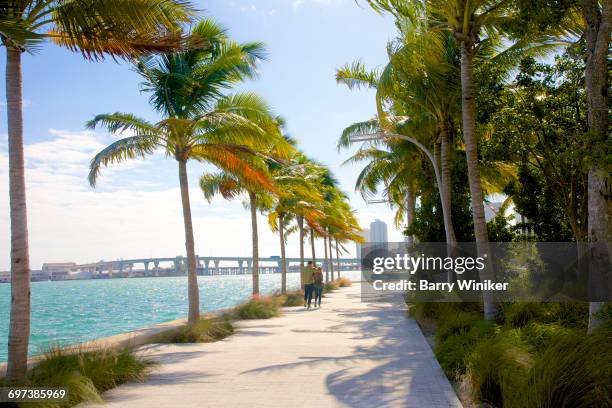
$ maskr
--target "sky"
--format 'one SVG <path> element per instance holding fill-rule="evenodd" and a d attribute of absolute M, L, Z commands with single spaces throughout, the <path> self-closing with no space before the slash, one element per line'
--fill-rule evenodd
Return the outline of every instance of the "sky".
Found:
<path fill-rule="evenodd" d="M 148 106 L 148 95 L 139 92 L 140 79 L 127 63 L 84 61 L 81 56 L 46 43 L 35 55 L 24 54 L 23 63 L 26 170 L 31 267 L 38 270 L 44 262 L 87 262 L 148 257 L 172 257 L 184 254 L 184 235 L 176 162 L 157 154 L 144 160 L 131 161 L 104 169 L 95 190 L 87 184 L 88 163 L 97 152 L 117 139 L 101 131 L 88 131 L 83 124 L 96 114 L 110 112 L 129 112 L 155 122 L 160 117 Z M 244 84 L 239 88 L 260 94 L 287 120 L 289 132 L 307 155 L 329 166 L 339 180 L 364 228 L 377 218 L 389 224 L 389 241 L 402 240 L 401 233 L 393 228 L 393 212 L 385 204 L 367 205 L 353 189 L 360 166 L 342 165 L 354 150 L 337 151 L 336 144 L 342 129 L 354 122 L 371 118 L 375 112 L 373 91 L 352 91 L 335 83 L 335 69 L 361 58 L 370 68 L 386 64 L 386 43 L 396 35 L 393 21 L 352 0 L 209 0 L 194 2 L 204 16 L 212 17 L 228 29 L 231 37 L 239 41 L 264 41 L 268 50 L 268 59 L 259 67 L 259 78 Z M 213 168 L 191 162 L 188 166 L 197 255 L 203 256 L 251 256 L 250 220 L 241 198 L 232 202 L 216 199 L 210 204 L 204 200 L 197 186 L 199 175 Z M 10 263 L 10 233 L 8 187 L 8 156 L 5 100 L 0 100 L 0 270 L 8 270 Z M 269 231 L 266 218 L 259 218 L 261 256 L 276 256 L 280 254 L 278 237 Z M 297 236 L 289 236 L 287 256 L 298 256 Z M 0 95 L 5 95 L 4 81 L 0 81 Z M 0 47 L 0 60 L 5 61 L 5 49 Z M 316 250 L 322 255 L 323 246 L 320 242 Z M 354 255 L 354 244 L 347 247 Z M 0 72 L 4 77 L 5 67 L 3 63 Z"/>

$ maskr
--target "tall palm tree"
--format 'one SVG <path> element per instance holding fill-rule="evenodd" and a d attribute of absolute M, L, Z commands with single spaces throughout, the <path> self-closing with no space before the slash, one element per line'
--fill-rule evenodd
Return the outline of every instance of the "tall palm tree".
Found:
<path fill-rule="evenodd" d="M 28 343 L 30 330 L 30 273 L 23 144 L 22 79 L 22 54 L 27 51 L 31 52 L 49 39 L 59 45 L 80 53 L 87 60 L 100 60 L 106 57 L 127 58 L 153 51 L 172 51 L 181 46 L 180 24 L 190 21 L 193 11 L 188 2 L 181 0 L 100 0 L 94 1 L 30 0 L 11 0 L 0 3 L 0 41 L 7 51 L 6 70 L 6 86 L 9 154 L 11 241 L 11 313 L 8 346 L 7 379 L 15 383 L 25 380 L 27 368 Z"/>
<path fill-rule="evenodd" d="M 224 199 L 231 200 L 237 198 L 246 193 L 248 198 L 244 205 L 249 208 L 251 218 L 252 242 L 252 291 L 253 295 L 259 295 L 259 247 L 257 217 L 257 212 L 261 207 L 257 196 L 267 192 L 272 193 L 276 190 L 271 179 L 268 185 L 262 185 L 258 183 L 253 183 L 252 180 L 242 180 L 240 176 L 227 172 L 222 171 L 220 172 L 203 174 L 200 179 L 200 187 L 207 201 L 211 202 L 215 195 L 220 194 Z"/>
<path fill-rule="evenodd" d="M 287 269 L 285 252 L 287 229 L 289 222 L 298 216 L 302 216 L 304 220 L 313 230 L 323 231 L 318 221 L 323 215 L 319 209 L 322 198 L 319 192 L 313 186 L 311 177 L 304 177 L 304 164 L 300 158 L 299 152 L 290 164 L 278 165 L 270 162 L 270 171 L 279 190 L 272 209 L 268 216 L 269 224 L 273 232 L 279 232 L 281 255 L 281 292 L 286 293 L 286 277 Z"/>
<path fill-rule="evenodd" d="M 185 232 L 185 241 L 188 263 L 189 324 L 193 324 L 199 320 L 199 293 L 197 279 L 195 249 L 187 173 L 187 161 L 192 160 L 210 163 L 225 171 L 270 189 L 271 185 L 266 173 L 253 166 L 250 159 L 258 155 L 257 151 L 267 146 L 266 134 L 274 132 L 276 123 L 266 103 L 253 93 L 241 93 L 227 96 L 222 92 L 246 78 L 253 76 L 256 63 L 262 58 L 263 49 L 260 43 L 238 44 L 228 39 L 224 31 L 211 20 L 204 20 L 192 29 L 191 36 L 204 45 L 187 51 L 154 58 L 142 59 L 137 65 L 137 71 L 143 78 L 142 90 L 151 93 L 150 101 L 152 106 L 165 117 L 157 123 L 151 123 L 127 113 L 113 113 L 99 115 L 86 124 L 91 130 L 103 125 L 110 133 L 119 134 L 130 130 L 134 135 L 114 142 L 95 156 L 91 163 L 89 178 L 91 186 L 95 185 L 102 166 L 138 157 L 144 157 L 160 150 L 177 161 Z"/>
<path fill-rule="evenodd" d="M 304 242 L 306 234 L 306 225 L 315 230 L 319 228 L 318 224 L 313 224 L 313 220 L 317 219 L 320 214 L 316 212 L 321 210 L 322 198 L 317 197 L 317 200 L 299 201 L 296 206 L 291 210 L 294 215 L 295 213 L 299 235 L 300 267 L 304 267 Z M 302 154 L 298 153 L 293 159 L 294 164 L 295 162 L 294 170 L 309 187 L 312 191 L 317 191 L 320 174 L 323 169 Z M 312 252 L 313 263 L 315 262 L 314 247 L 313 243 Z"/>
<path fill-rule="evenodd" d="M 279 131 L 266 135 L 269 140 L 269 146 L 265 149 L 257 152 L 260 156 L 252 157 L 251 164 L 265 173 L 269 180 L 269 184 L 263 185 L 248 178 L 244 178 L 242 174 L 223 171 L 214 173 L 204 173 L 200 179 L 200 186 L 205 198 L 209 203 L 217 193 L 227 200 L 232 200 L 246 193 L 248 200 L 243 204 L 250 209 L 252 237 L 252 295 L 259 295 L 259 242 L 257 218 L 257 212 L 271 208 L 271 195 L 278 192 L 267 171 L 266 160 L 280 160 L 288 158 L 293 148 L 287 140 L 281 137 Z M 270 186 L 275 187 L 270 190 Z"/>
<path fill-rule="evenodd" d="M 480 49 L 486 47 L 499 40 L 501 22 L 507 22 L 512 3 L 504 0 L 428 0 L 409 2 L 398 0 L 368 0 L 369 4 L 378 11 L 386 10 L 398 15 L 407 16 L 424 15 L 429 25 L 433 27 L 448 30 L 458 43 L 460 50 L 462 117 L 463 136 L 466 154 L 474 229 L 479 257 L 489 252 L 488 236 L 484 208 L 484 196 L 480 178 L 480 171 L 478 163 L 478 150 L 476 132 L 476 117 L 474 73 L 474 60 Z M 492 301 L 489 293 L 483 292 L 485 319 L 490 320 L 496 318 L 500 307 Z"/>
<path fill-rule="evenodd" d="M 586 61 L 585 74 L 589 130 L 601 141 L 610 142 L 609 123 L 609 56 L 610 38 L 612 31 L 612 0 L 606 0 L 600 1 L 584 0 L 580 2 L 584 25 L 584 35 L 586 43 Z M 609 172 L 600 164 L 596 164 L 589 170 L 588 181 L 588 215 L 589 241 L 597 244 L 594 248 L 593 270 L 607 270 L 612 260 L 612 201 L 610 197 L 612 193 L 612 182 Z M 596 316 L 603 308 L 604 302 L 590 302 L 589 332 L 593 330 L 601 324 L 601 320 Z"/>
<path fill-rule="evenodd" d="M 362 230 L 348 202 L 348 198 L 341 192 L 337 191 L 329 211 L 326 214 L 328 218 L 322 222 L 327 224 L 327 228 L 331 279 L 334 279 L 333 255 L 332 244 L 335 240 L 336 254 L 337 276 L 340 277 L 339 246 L 339 240 L 346 241 L 350 241 L 358 243 L 363 242 L 361 232 Z"/>
<path fill-rule="evenodd" d="M 450 163 L 455 123 L 459 108 L 459 83 L 457 49 L 451 36 L 445 33 L 428 31 L 426 20 L 422 19 L 397 16 L 400 32 L 398 38 L 388 45 L 389 62 L 382 72 L 368 71 L 360 61 L 343 67 L 337 71 L 336 79 L 350 88 L 369 87 L 377 90 L 378 120 L 363 123 L 365 129 L 374 125 L 369 131 L 379 131 L 406 134 L 417 138 L 426 146 L 430 146 L 436 159 L 434 166 L 439 167 L 440 181 L 438 188 L 442 206 L 447 243 L 453 245 L 457 242 L 451 218 L 451 186 Z M 404 208 L 414 208 L 415 199 L 411 186 L 413 177 L 404 178 L 404 185 L 399 194 L 395 194 L 396 200 L 391 204 L 399 207 L 398 214 L 404 215 Z M 357 124 L 347 128 L 339 144 L 339 148 L 347 143 L 346 134 L 364 130 Z"/>

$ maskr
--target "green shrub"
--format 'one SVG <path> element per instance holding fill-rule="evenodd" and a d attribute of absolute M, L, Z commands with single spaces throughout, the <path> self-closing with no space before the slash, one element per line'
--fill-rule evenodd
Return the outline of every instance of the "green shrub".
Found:
<path fill-rule="evenodd" d="M 532 358 L 520 341 L 519 334 L 513 330 L 507 330 L 491 338 L 485 340 L 476 345 L 474 349 L 466 359 L 466 373 L 464 378 L 470 386 L 471 395 L 474 400 L 491 404 L 500 407 L 521 407 L 519 402 L 522 396 L 521 390 L 525 390 L 525 382 L 532 363 Z"/>
<path fill-rule="evenodd" d="M 230 320 L 227 316 L 217 317 L 218 318 L 201 319 L 196 324 L 190 325 L 186 325 L 161 336 L 160 343 L 203 343 L 214 342 L 226 338 L 234 333 L 234 329 Z"/>
<path fill-rule="evenodd" d="M 448 337 L 456 334 L 467 333 L 477 320 L 481 320 L 480 316 L 471 313 L 461 312 L 451 312 L 446 314 L 438 320 L 438 329 L 436 333 L 436 339 L 438 342 L 443 341 Z"/>
<path fill-rule="evenodd" d="M 459 303 L 445 302 L 413 302 L 415 303 L 410 303 L 409 314 L 417 319 L 431 319 L 438 322 L 444 319 L 449 314 L 454 314 L 457 312 L 473 312 L 479 315 L 483 314 L 482 304 L 473 302 L 463 302 Z"/>
<path fill-rule="evenodd" d="M 296 291 L 289 292 L 284 295 L 277 296 L 282 307 L 291 307 L 302 306 L 304 301 L 304 293 L 301 289 Z"/>
<path fill-rule="evenodd" d="M 583 408 L 612 406 L 612 350 L 610 346 L 612 339 L 612 329 L 606 325 L 589 336 L 582 330 L 575 330 L 552 340 L 550 345 L 537 359 L 527 381 L 527 388 L 523 396 L 522 407 L 528 408 L 551 407 L 572 407 Z"/>
<path fill-rule="evenodd" d="M 523 327 L 534 320 L 539 322 L 546 321 L 546 316 L 550 314 L 550 308 L 541 303 L 529 302 L 519 302 L 502 305 L 503 312 L 505 323 L 512 327 Z"/>
<path fill-rule="evenodd" d="M 464 374 L 466 369 L 466 358 L 471 352 L 477 344 L 485 339 L 492 337 L 495 333 L 495 325 L 482 320 L 472 321 L 471 325 L 461 330 L 447 336 L 437 341 L 434 351 L 437 358 L 441 366 L 448 377 L 455 380 L 459 380 L 460 376 Z"/>
<path fill-rule="evenodd" d="M 237 306 L 235 309 L 236 316 L 241 319 L 266 319 L 279 316 L 280 314 L 280 299 L 274 299 L 270 297 L 255 297 L 247 302 Z"/>
<path fill-rule="evenodd" d="M 60 403 L 40 404 L 21 404 L 25 406 L 32 406 L 48 408 L 56 408 L 69 407 L 84 401 L 93 402 L 101 402 L 101 393 L 128 381 L 139 381 L 143 379 L 152 363 L 134 353 L 132 349 L 112 350 L 97 349 L 93 350 L 62 350 L 58 346 L 48 351 L 29 373 L 27 385 L 34 387 L 64 387 L 69 389 L 69 401 Z"/>
<path fill-rule="evenodd" d="M 324 284 L 324 292 L 331 292 L 339 289 L 340 286 L 339 285 L 337 281 L 330 281 Z"/>
<path fill-rule="evenodd" d="M 584 328 L 588 327 L 589 309 L 588 303 L 551 303 L 547 305 L 551 308 L 551 313 L 548 322 L 557 323 L 565 327 L 580 328 Z"/>
<path fill-rule="evenodd" d="M 349 278 L 345 277 L 340 277 L 337 281 L 340 287 L 348 287 L 352 286 L 352 282 Z"/>
<path fill-rule="evenodd" d="M 529 324 L 522 329 L 521 334 L 523 340 L 531 347 L 533 351 L 538 353 L 548 348 L 553 340 L 567 335 L 575 329 L 568 328 L 554 323 L 547 324 L 534 322 Z"/>
<path fill-rule="evenodd" d="M 466 357 L 474 347 L 466 332 L 448 337 L 443 342 L 437 342 L 434 351 L 436 357 L 448 378 L 455 380 L 458 380 L 462 374 L 464 374 L 466 368 L 465 363 Z"/>

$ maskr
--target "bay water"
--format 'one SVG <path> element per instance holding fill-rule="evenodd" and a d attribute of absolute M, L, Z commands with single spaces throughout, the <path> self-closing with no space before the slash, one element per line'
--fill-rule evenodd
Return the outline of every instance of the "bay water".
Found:
<path fill-rule="evenodd" d="M 162 277 L 156 278 L 106 279 L 45 282 L 33 282 L 31 286 L 32 298 L 32 315 L 30 345 L 30 355 L 39 354 L 54 345 L 68 345 L 131 331 L 184 317 L 188 311 L 186 277 Z M 230 307 L 247 300 L 252 293 L 252 275 L 233 275 L 229 276 L 198 276 L 200 292 L 201 310 L 207 312 Z M 0 362 L 6 362 L 10 308 L 10 284 L 0 284 Z M 280 289 L 281 274 L 261 274 L 260 279 L 261 294 L 272 294 Z M 299 285 L 299 274 L 290 272 L 287 276 L 288 290 L 297 289 Z M 353 271 L 341 273 L 353 280 L 359 280 L 361 273 Z"/>

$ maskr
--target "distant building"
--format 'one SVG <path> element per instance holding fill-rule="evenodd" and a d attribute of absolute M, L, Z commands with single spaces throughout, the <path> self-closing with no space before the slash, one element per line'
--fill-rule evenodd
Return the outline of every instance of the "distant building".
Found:
<path fill-rule="evenodd" d="M 46 281 L 50 280 L 50 273 L 45 271 L 39 270 L 31 270 L 31 281 L 33 282 L 42 281 Z"/>
<path fill-rule="evenodd" d="M 370 242 L 370 230 L 368 229 L 363 229 L 361 233 L 361 235 L 364 239 L 364 243 Z M 361 243 L 357 243 L 356 246 L 356 258 L 361 258 Z"/>
<path fill-rule="evenodd" d="M 369 242 L 377 243 L 381 243 L 388 242 L 388 237 L 387 224 L 382 221 L 377 219 L 370 224 L 370 234 L 369 238 L 370 238 Z"/>
<path fill-rule="evenodd" d="M 39 270 L 31 270 L 31 276 L 30 280 L 33 282 L 46 281 L 50 280 L 50 273 Z M 0 271 L 0 283 L 10 283 L 11 279 L 11 271 Z"/>
<path fill-rule="evenodd" d="M 66 262 L 62 263 L 44 263 L 42 267 L 42 272 L 46 272 L 50 273 L 57 272 L 69 272 L 72 268 L 76 267 L 76 263 L 74 262 Z"/>

